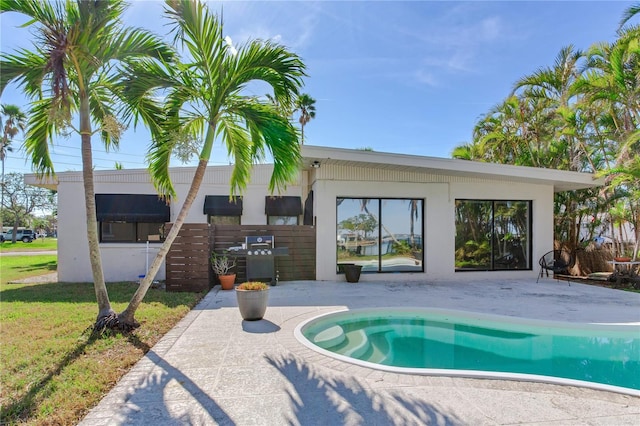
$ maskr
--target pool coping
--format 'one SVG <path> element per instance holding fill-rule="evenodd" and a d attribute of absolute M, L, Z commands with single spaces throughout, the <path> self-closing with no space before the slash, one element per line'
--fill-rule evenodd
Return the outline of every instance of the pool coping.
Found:
<path fill-rule="evenodd" d="M 315 344 L 305 337 L 303 333 L 304 327 L 316 320 L 335 314 L 351 312 L 365 314 L 371 312 L 376 312 L 386 308 L 362 308 L 360 309 L 340 309 L 330 312 L 326 312 L 301 321 L 294 329 L 294 335 L 299 343 L 312 350 L 325 356 L 366 368 L 393 373 L 432 376 L 456 377 L 482 379 L 525 381 L 582 387 L 640 397 L 640 389 L 636 389 L 581 380 L 535 374 L 477 370 L 398 367 L 373 363 L 330 351 Z M 396 307 L 392 311 L 415 312 L 421 310 L 445 315 L 450 314 L 464 317 L 468 320 L 475 318 L 490 321 L 507 320 L 512 323 L 523 325 L 533 324 L 542 326 L 559 327 L 566 329 L 583 329 L 588 328 L 606 330 L 622 330 L 626 332 L 631 328 L 640 333 L 640 324 L 634 323 L 615 324 L 611 323 L 572 323 L 548 320 L 511 317 L 509 316 L 457 310 L 432 308 Z"/>

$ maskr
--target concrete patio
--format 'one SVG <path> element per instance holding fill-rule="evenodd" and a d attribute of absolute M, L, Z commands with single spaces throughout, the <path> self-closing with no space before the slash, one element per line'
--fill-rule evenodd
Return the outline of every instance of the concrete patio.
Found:
<path fill-rule="evenodd" d="M 476 280 L 444 282 L 367 283 L 365 275 L 359 284 L 339 282 L 286 282 L 270 289 L 270 302 L 265 318 L 256 322 L 243 322 L 237 309 L 234 292 L 215 289 L 151 350 L 82 421 L 82 425 L 375 425 L 496 425 L 517 424 L 554 425 L 640 425 L 640 397 L 579 387 L 531 382 L 410 375 L 379 371 L 336 360 L 310 350 L 295 339 L 293 331 L 301 321 L 330 311 L 371 307 L 434 307 L 539 319 L 581 322 L 640 324 L 640 294 L 575 283 L 552 280 L 484 281 Z"/>

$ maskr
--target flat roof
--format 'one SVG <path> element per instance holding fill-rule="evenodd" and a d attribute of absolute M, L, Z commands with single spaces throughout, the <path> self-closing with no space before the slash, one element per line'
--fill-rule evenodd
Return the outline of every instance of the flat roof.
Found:
<path fill-rule="evenodd" d="M 592 188 L 604 185 L 604 178 L 596 178 L 593 173 L 588 173 L 491 163 L 434 157 L 330 147 L 304 145 L 301 147 L 303 162 L 303 169 L 312 169 L 312 163 L 341 165 L 351 167 L 364 167 L 391 170 L 410 171 L 484 179 L 494 179 L 537 184 L 552 185 L 555 192 Z M 56 190 L 58 177 L 40 179 L 34 174 L 25 174 L 24 179 L 27 184 Z M 106 170 L 93 172 L 97 176 L 116 173 L 147 174 L 147 169 L 127 169 L 125 170 Z M 66 180 L 72 178 L 81 179 L 81 171 L 59 173 Z M 171 167 L 172 171 L 194 169 L 194 167 Z M 229 168 L 229 166 L 209 166 Z"/>
<path fill-rule="evenodd" d="M 553 185 L 555 192 L 592 188 L 604 185 L 604 178 L 596 178 L 593 173 L 588 173 L 491 163 L 464 160 L 371 151 L 302 145 L 303 168 L 310 169 L 313 163 L 342 165 L 353 167 L 367 167 L 390 170 L 412 171 L 487 179 L 497 179 L 528 183 Z"/>

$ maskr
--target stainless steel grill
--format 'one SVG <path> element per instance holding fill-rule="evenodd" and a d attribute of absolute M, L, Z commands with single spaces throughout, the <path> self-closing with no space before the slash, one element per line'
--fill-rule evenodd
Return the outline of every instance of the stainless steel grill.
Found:
<path fill-rule="evenodd" d="M 274 248 L 274 236 L 247 236 L 245 240 L 246 254 L 246 272 L 248 281 L 268 281 L 272 285 L 277 284 L 274 257 L 275 257 Z"/>
<path fill-rule="evenodd" d="M 245 239 L 245 244 L 247 251 L 247 255 L 266 255 L 271 254 L 274 247 L 274 236 L 246 236 Z"/>

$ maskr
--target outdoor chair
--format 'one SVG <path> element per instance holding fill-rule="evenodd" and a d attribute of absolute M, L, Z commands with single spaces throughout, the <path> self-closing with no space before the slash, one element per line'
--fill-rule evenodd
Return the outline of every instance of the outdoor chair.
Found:
<path fill-rule="evenodd" d="M 575 257 L 571 252 L 564 250 L 553 250 L 548 252 L 539 259 L 540 271 L 537 281 L 546 273 L 547 278 L 549 275 L 549 271 L 552 271 L 553 275 L 560 274 L 569 274 L 569 270 L 575 263 Z"/>

